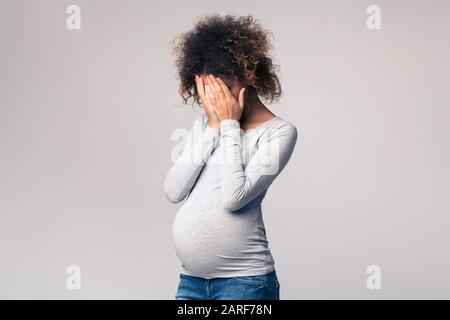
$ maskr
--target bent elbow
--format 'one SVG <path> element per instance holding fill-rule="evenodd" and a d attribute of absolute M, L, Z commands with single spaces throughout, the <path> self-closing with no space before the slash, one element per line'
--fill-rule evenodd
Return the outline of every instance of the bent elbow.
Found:
<path fill-rule="evenodd" d="M 237 211 L 240 209 L 244 206 L 242 202 L 238 199 L 231 197 L 227 197 L 223 198 L 223 208 L 228 211 L 235 212 L 233 211 Z"/>
<path fill-rule="evenodd" d="M 183 197 L 175 194 L 169 193 L 166 192 L 165 194 L 167 199 L 171 202 L 171 203 L 176 204 L 180 202 L 185 198 Z"/>
<path fill-rule="evenodd" d="M 169 183 L 165 182 L 164 187 L 164 193 L 166 197 L 171 203 L 176 204 L 182 201 L 185 197 L 186 196 L 182 194 L 182 192 L 176 190 L 173 187 L 169 186 Z"/>

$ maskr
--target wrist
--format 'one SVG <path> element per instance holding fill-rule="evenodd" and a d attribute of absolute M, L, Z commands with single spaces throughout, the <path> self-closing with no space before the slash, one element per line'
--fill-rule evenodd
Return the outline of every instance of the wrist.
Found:
<path fill-rule="evenodd" d="M 239 129 L 240 131 L 240 123 L 238 120 L 232 119 L 224 119 L 220 121 L 220 131 L 222 132 L 231 129 L 231 130 L 235 129 Z"/>
<path fill-rule="evenodd" d="M 207 130 L 214 133 L 219 133 L 220 129 L 220 124 L 214 125 L 212 125 L 208 124 L 207 126 Z"/>

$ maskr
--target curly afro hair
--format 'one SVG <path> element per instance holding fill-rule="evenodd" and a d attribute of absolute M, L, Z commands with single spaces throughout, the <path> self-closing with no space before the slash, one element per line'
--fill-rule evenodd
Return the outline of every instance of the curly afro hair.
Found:
<path fill-rule="evenodd" d="M 259 23 L 251 15 L 239 17 L 229 14 L 222 17 L 217 14 L 212 14 L 199 19 L 191 31 L 183 33 L 174 39 L 173 52 L 175 56 L 180 82 L 179 92 L 185 104 L 191 98 L 200 106 L 200 102 L 195 83 L 194 75 L 204 73 L 229 77 L 239 81 L 243 84 L 248 86 L 248 93 L 250 100 L 257 96 L 267 102 L 271 103 L 279 99 L 282 93 L 280 82 L 276 73 L 278 66 L 274 65 L 268 53 L 272 46 L 269 37 L 273 35 L 270 31 L 263 29 Z"/>

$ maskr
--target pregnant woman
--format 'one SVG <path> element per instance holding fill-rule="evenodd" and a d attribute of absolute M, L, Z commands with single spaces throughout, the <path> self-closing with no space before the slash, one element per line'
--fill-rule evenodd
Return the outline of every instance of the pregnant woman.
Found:
<path fill-rule="evenodd" d="M 202 107 L 192 126 L 181 154 L 165 176 L 164 189 L 167 198 L 174 203 L 184 202 L 177 212 L 173 226 L 173 237 L 176 253 L 180 260 L 182 269 L 175 298 L 187 300 L 199 299 L 204 300 L 279 300 L 280 285 L 275 269 L 275 264 L 267 241 L 261 206 L 269 187 L 286 165 L 292 155 L 297 139 L 297 130 L 294 125 L 271 112 L 260 100 L 272 102 L 281 96 L 281 87 L 268 52 L 270 46 L 269 35 L 252 16 L 210 15 L 199 20 L 192 31 L 180 35 L 174 48 L 180 79 L 180 91 L 185 103 L 190 97 Z"/>

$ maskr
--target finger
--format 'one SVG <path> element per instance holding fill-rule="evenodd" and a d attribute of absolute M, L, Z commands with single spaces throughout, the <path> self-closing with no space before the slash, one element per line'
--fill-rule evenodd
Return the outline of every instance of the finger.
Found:
<path fill-rule="evenodd" d="M 199 76 L 197 76 L 196 80 L 198 83 L 199 87 L 198 91 L 202 101 L 202 105 L 204 106 L 206 112 L 209 113 L 215 114 L 215 112 L 212 105 L 213 104 L 210 98 L 210 94 L 207 94 L 207 90 L 205 89 L 209 86 L 205 84 L 204 83 L 203 79 Z M 208 82 L 208 80 L 205 81 Z"/>
<path fill-rule="evenodd" d="M 209 109 L 211 102 L 209 98 L 209 96 L 206 89 L 208 85 L 206 84 L 205 83 L 201 77 L 197 75 L 196 77 L 197 89 L 198 92 L 202 100 L 202 102 L 205 108 Z"/>
<path fill-rule="evenodd" d="M 215 115 L 219 119 L 218 115 L 216 111 L 217 102 L 216 97 L 215 99 L 213 92 L 212 94 L 211 86 L 207 86 L 207 88 L 206 90 L 209 101 L 210 101 L 209 106 L 211 113 Z"/>
<path fill-rule="evenodd" d="M 201 77 L 197 75 L 195 75 L 195 80 L 197 88 L 197 90 L 199 94 L 200 95 L 204 95 L 205 93 L 204 89 L 204 85 L 203 81 Z"/>
<path fill-rule="evenodd" d="M 225 95 L 226 96 L 230 97 L 231 95 L 232 97 L 232 94 L 230 90 L 227 85 L 221 78 L 217 77 L 217 81 Z"/>
<path fill-rule="evenodd" d="M 221 86 L 217 80 L 213 75 L 212 76 L 211 74 L 209 79 L 215 94 L 218 99 L 224 98 L 225 97 L 225 93 L 223 91 Z"/>
<path fill-rule="evenodd" d="M 205 107 L 208 109 L 212 109 L 212 101 L 211 101 L 209 92 L 208 85 L 205 85 L 204 88 L 204 93 Z"/>
<path fill-rule="evenodd" d="M 244 108 L 245 100 L 245 88 L 242 88 L 239 94 L 239 105 L 242 110 Z"/>
<path fill-rule="evenodd" d="M 206 85 L 205 88 L 206 95 L 209 101 L 214 105 L 215 105 L 216 101 L 215 95 L 214 94 L 211 88 L 211 85 Z"/>
<path fill-rule="evenodd" d="M 195 75 L 195 80 L 197 88 L 197 91 L 201 99 L 203 104 L 205 103 L 205 94 L 204 85 L 203 81 L 201 77 L 197 75 Z"/>

